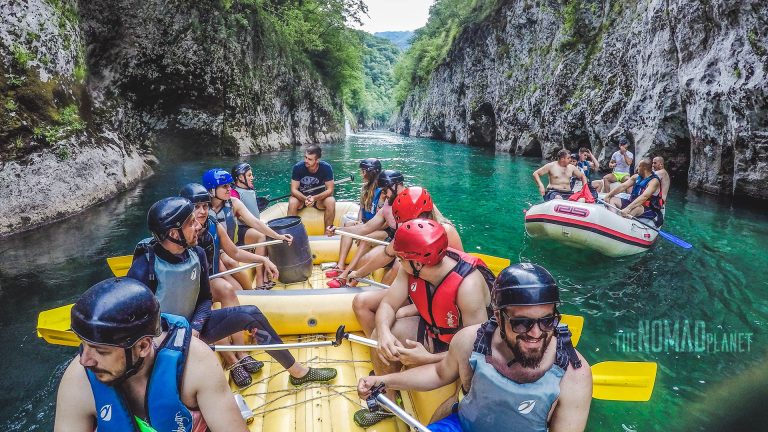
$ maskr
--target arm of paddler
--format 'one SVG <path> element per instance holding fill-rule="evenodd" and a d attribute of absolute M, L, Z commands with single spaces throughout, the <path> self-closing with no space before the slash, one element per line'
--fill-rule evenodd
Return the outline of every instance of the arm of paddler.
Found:
<path fill-rule="evenodd" d="M 224 372 L 220 363 L 213 352 L 206 344 L 199 340 L 193 339 L 190 344 L 189 353 L 183 378 L 182 391 L 191 393 L 210 431 L 214 432 L 223 431 L 247 432 L 247 426 L 240 413 L 234 398 L 224 377 Z"/>
<path fill-rule="evenodd" d="M 298 180 L 293 180 L 292 178 L 290 185 L 291 195 L 301 201 L 302 203 L 306 201 L 307 198 L 308 197 L 301 193 L 299 189 L 300 183 Z"/>
<path fill-rule="evenodd" d="M 95 428 L 96 414 L 95 404 L 85 370 L 78 362 L 77 356 L 70 363 L 62 377 L 58 390 L 53 432 L 93 432 Z"/>
<path fill-rule="evenodd" d="M 549 424 L 549 432 L 583 432 L 586 426 L 592 398 L 592 373 L 589 365 L 580 353 L 577 353 L 583 365 L 577 369 L 569 367 L 560 383 L 560 394 Z"/>
<path fill-rule="evenodd" d="M 541 175 L 547 175 L 549 168 L 549 164 L 547 164 L 534 171 L 532 175 L 538 187 L 539 192 L 542 196 L 546 193 L 546 189 L 543 184 L 540 178 Z"/>
<path fill-rule="evenodd" d="M 402 346 L 399 340 L 392 334 L 391 329 L 395 321 L 396 311 L 406 300 L 408 296 L 407 285 L 408 279 L 408 275 L 401 269 L 390 287 L 387 291 L 378 308 L 375 315 L 376 333 L 378 336 L 378 345 L 377 349 L 379 357 L 385 364 L 389 365 L 389 361 L 397 361 L 397 348 Z"/>
<path fill-rule="evenodd" d="M 645 190 L 642 194 L 623 209 L 622 212 L 626 212 L 627 214 L 635 208 L 642 207 L 643 203 L 649 200 L 653 194 L 657 191 L 660 185 L 658 180 L 654 178 L 649 183 Z"/>
<path fill-rule="evenodd" d="M 607 195 L 602 199 L 606 201 L 613 197 L 619 193 L 624 192 L 635 184 L 635 176 L 632 176 L 629 180 L 619 184 L 619 186 L 607 193 Z"/>
<path fill-rule="evenodd" d="M 326 190 L 314 196 L 314 201 L 318 202 L 323 200 L 328 197 L 333 195 L 335 188 L 334 180 L 332 178 L 331 180 L 324 182 L 324 184 L 326 188 Z"/>
<path fill-rule="evenodd" d="M 266 257 L 248 251 L 243 249 L 239 249 L 232 241 L 221 224 L 217 223 L 217 228 L 222 250 L 230 257 L 240 262 L 251 263 L 262 263 L 267 272 L 267 277 L 270 279 L 279 277 L 279 272 L 274 263 Z"/>
<path fill-rule="evenodd" d="M 286 241 L 290 244 L 292 241 L 292 236 L 288 235 L 282 235 L 277 233 L 262 221 L 254 216 L 245 206 L 241 201 L 235 198 L 231 199 L 233 209 L 236 217 L 242 221 L 247 225 L 255 229 L 265 235 L 274 239 Z"/>

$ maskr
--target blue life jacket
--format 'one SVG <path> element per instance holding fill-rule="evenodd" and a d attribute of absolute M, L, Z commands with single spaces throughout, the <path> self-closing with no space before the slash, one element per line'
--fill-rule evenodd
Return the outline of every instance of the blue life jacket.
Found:
<path fill-rule="evenodd" d="M 155 294 L 160 304 L 161 312 L 182 316 L 189 320 L 191 319 L 195 309 L 200 289 L 200 282 L 202 267 L 198 255 L 195 251 L 188 249 L 184 252 L 187 256 L 183 262 L 175 264 L 167 262 L 155 254 L 154 247 L 156 240 L 150 238 L 140 241 L 134 252 L 134 257 L 142 253 L 146 255 L 150 270 L 149 280 L 154 287 Z"/>
<path fill-rule="evenodd" d="M 654 172 L 650 176 L 643 178 L 639 174 L 630 194 L 630 202 L 636 199 L 644 193 L 652 179 L 657 179 L 659 183 L 659 188 L 650 198 L 650 199 L 643 203 L 643 206 L 653 209 L 655 211 L 660 212 L 664 203 L 661 190 L 661 180 Z"/>
<path fill-rule="evenodd" d="M 591 172 L 591 166 L 590 162 L 585 160 L 586 161 L 579 161 L 578 160 L 577 165 L 581 170 L 587 178 L 589 181 L 589 179 Z"/>
<path fill-rule="evenodd" d="M 154 363 L 146 389 L 145 404 L 149 424 L 159 432 L 167 432 L 183 430 L 191 432 L 193 425 L 193 415 L 183 403 L 180 395 L 183 375 L 192 334 L 189 323 L 182 317 L 161 313 L 162 326 L 167 335 L 162 344 L 157 350 Z M 100 382 L 91 370 L 85 369 L 90 383 L 97 412 L 97 428 L 99 432 L 114 432 L 139 431 L 138 426 L 123 395 L 114 387 Z"/>
<path fill-rule="evenodd" d="M 378 210 L 378 204 L 381 196 L 382 190 L 381 188 L 376 188 L 373 195 L 371 208 L 367 209 L 361 206 L 362 210 L 362 222 L 364 223 L 373 218 Z"/>
<path fill-rule="evenodd" d="M 478 328 L 477 337 L 469 362 L 474 372 L 469 391 L 459 404 L 458 415 L 463 430 L 477 432 L 522 431 L 533 431 L 546 432 L 548 428 L 548 418 L 550 410 L 559 396 L 561 380 L 570 364 L 577 368 L 581 367 L 581 363 L 572 344 L 567 326 L 558 327 L 555 333 L 556 341 L 556 359 L 551 368 L 535 382 L 520 384 L 502 375 L 493 365 L 486 362 L 486 356 L 491 355 L 491 343 L 494 332 L 498 325 L 493 317 Z"/>
<path fill-rule="evenodd" d="M 218 267 L 221 244 L 217 229 L 217 221 L 213 217 L 209 215 L 203 232 L 199 237 L 198 244 L 205 252 L 209 271 L 209 275 L 218 273 L 219 269 Z"/>
<path fill-rule="evenodd" d="M 226 201 L 220 210 L 217 212 L 210 208 L 209 211 L 209 215 L 214 217 L 217 221 L 223 225 L 228 235 L 233 242 L 236 242 L 237 229 L 238 225 L 232 208 L 231 201 Z"/>

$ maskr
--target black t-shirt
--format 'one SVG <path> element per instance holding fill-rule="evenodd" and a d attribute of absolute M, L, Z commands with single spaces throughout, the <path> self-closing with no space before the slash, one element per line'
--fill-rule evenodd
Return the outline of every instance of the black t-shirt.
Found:
<path fill-rule="evenodd" d="M 328 181 L 333 181 L 334 177 L 331 165 L 324 161 L 320 161 L 318 169 L 316 173 L 310 173 L 303 161 L 294 165 L 291 179 L 299 182 L 299 190 L 302 194 L 309 195 L 316 195 L 322 193 L 326 188 L 321 188 L 311 192 L 307 193 L 306 190 L 318 186 L 323 185 Z"/>

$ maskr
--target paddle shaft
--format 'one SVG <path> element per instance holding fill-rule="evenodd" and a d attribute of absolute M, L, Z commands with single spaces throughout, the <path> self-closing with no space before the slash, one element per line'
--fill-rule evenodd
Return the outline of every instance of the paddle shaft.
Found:
<path fill-rule="evenodd" d="M 411 427 L 420 432 L 431 432 L 416 419 L 401 408 L 393 401 L 389 399 L 383 394 L 379 393 L 375 398 L 378 403 L 394 414 Z"/>
<path fill-rule="evenodd" d="M 222 272 L 209 276 L 209 280 L 225 276 L 232 274 L 237 273 L 244 270 L 262 265 L 262 263 L 251 263 L 246 265 L 229 270 Z"/>
<path fill-rule="evenodd" d="M 274 344 L 264 345 L 209 345 L 214 351 L 225 352 L 246 352 L 254 350 L 270 351 L 287 349 L 308 348 L 330 346 L 334 345 L 334 341 L 330 340 L 326 341 L 309 342 L 299 343 Z"/>
<path fill-rule="evenodd" d="M 337 185 L 353 181 L 355 176 L 350 176 L 348 177 L 334 181 L 334 185 Z M 287 198 L 291 197 L 293 193 L 288 194 L 267 200 L 268 203 Z M 303 193 L 311 192 L 322 189 L 326 185 L 320 185 L 315 187 L 308 189 L 302 192 Z"/>
<path fill-rule="evenodd" d="M 274 245 L 278 244 L 283 243 L 283 240 L 273 240 L 269 241 L 266 241 L 258 243 L 252 244 L 247 245 L 237 246 L 238 249 L 253 249 L 257 247 L 260 247 Z"/>
<path fill-rule="evenodd" d="M 335 230 L 335 233 L 345 236 L 375 244 L 380 245 L 386 246 L 391 243 L 384 241 L 365 236 L 360 235 L 340 230 Z"/>
<path fill-rule="evenodd" d="M 641 221 L 637 218 L 634 216 L 630 216 L 630 218 L 635 221 L 657 232 L 660 232 L 661 230 L 657 228 L 647 224 Z M 608 202 L 607 202 L 602 199 L 598 198 L 598 201 L 616 210 L 620 211 L 622 210 Z"/>
<path fill-rule="evenodd" d="M 354 278 L 355 280 L 377 287 L 384 289 L 388 289 L 390 287 L 389 286 L 373 280 L 365 278 Z"/>

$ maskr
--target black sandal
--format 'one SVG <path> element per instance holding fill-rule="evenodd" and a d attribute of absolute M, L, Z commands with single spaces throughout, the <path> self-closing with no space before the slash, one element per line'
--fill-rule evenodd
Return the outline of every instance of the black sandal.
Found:
<path fill-rule="evenodd" d="M 230 369 L 230 376 L 232 380 L 238 387 L 243 388 L 251 385 L 252 381 L 251 375 L 245 369 L 243 365 L 239 364 Z"/>
<path fill-rule="evenodd" d="M 250 374 L 256 373 L 263 368 L 264 364 L 262 361 L 255 360 L 252 356 L 248 355 L 239 360 L 239 364 Z"/>

